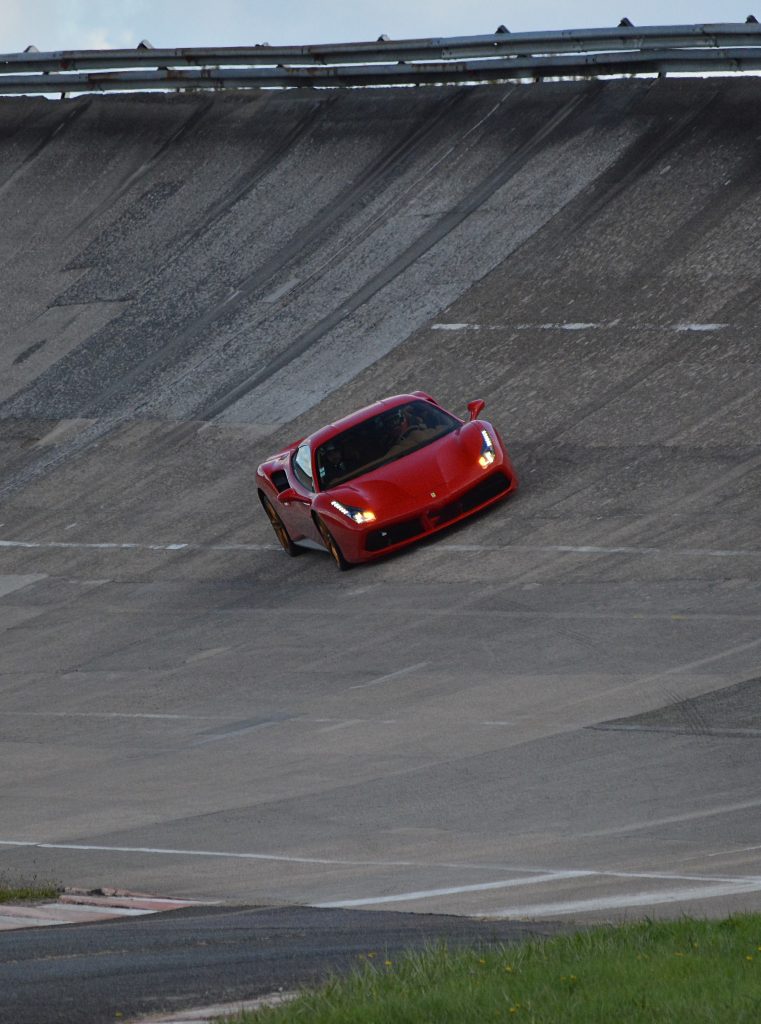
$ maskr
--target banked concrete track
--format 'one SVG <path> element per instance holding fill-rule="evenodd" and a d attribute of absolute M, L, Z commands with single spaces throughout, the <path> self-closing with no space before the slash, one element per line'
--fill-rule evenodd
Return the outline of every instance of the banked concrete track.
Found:
<path fill-rule="evenodd" d="M 79 886 L 111 885 L 169 895 L 507 916 L 592 918 L 761 907 L 761 793 L 756 776 L 761 737 L 761 472 L 759 327 L 761 183 L 761 86 L 757 80 L 678 80 L 220 96 L 0 101 L 0 778 L 0 873 L 33 872 Z M 275 447 L 377 396 L 424 388 L 455 409 L 480 396 L 507 438 L 524 482 L 516 498 L 470 524 L 384 563 L 340 575 L 317 550 L 291 561 L 278 550 L 254 498 L 253 467 Z"/>

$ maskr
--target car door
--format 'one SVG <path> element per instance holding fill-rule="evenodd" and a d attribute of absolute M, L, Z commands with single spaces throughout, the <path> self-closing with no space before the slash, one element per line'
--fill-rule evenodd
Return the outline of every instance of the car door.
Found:
<path fill-rule="evenodd" d="M 280 514 L 291 536 L 295 539 L 304 536 L 320 543 L 320 537 L 311 515 L 311 506 L 315 493 L 312 459 L 312 454 L 308 444 L 304 443 L 298 447 L 291 458 L 288 476 L 293 490 L 299 498 L 280 505 Z"/>

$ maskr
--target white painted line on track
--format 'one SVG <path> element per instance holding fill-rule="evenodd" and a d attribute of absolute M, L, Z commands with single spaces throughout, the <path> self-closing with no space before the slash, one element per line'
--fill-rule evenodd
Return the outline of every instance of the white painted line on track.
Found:
<path fill-rule="evenodd" d="M 224 721 L 231 721 L 232 717 L 228 715 L 196 715 L 180 714 L 146 713 L 98 712 L 59 712 L 49 711 L 39 712 L 17 711 L 0 711 L 0 716 L 56 718 L 138 719 L 180 720 L 197 721 L 215 720 Z"/>
<path fill-rule="evenodd" d="M 0 709 L 0 718 L 7 717 L 70 719 L 123 720 L 150 720 L 188 722 L 232 722 L 237 720 L 229 715 L 200 715 L 149 713 L 28 711 L 8 711 Z M 398 719 L 358 718 L 345 719 L 325 718 L 315 718 L 288 713 L 284 717 L 261 723 L 251 727 L 218 734 L 210 739 L 226 739 L 266 725 L 329 726 L 318 731 L 323 732 L 359 725 L 380 726 L 400 724 Z M 607 724 L 603 723 L 585 727 L 590 730 L 604 732 L 662 733 L 677 735 L 698 736 L 708 735 L 722 737 L 753 738 L 761 737 L 761 729 L 713 729 L 705 733 L 692 733 L 686 727 L 645 725 Z M 518 716 L 517 720 L 494 720 L 460 719 L 461 727 L 522 727 L 520 719 L 528 716 Z"/>
<path fill-rule="evenodd" d="M 591 701 L 598 701 L 603 697 L 613 693 L 620 694 L 624 691 L 643 686 L 669 677 L 673 675 L 699 668 L 761 646 L 761 637 L 752 641 L 695 661 L 672 667 L 645 677 L 639 677 L 628 683 L 624 684 L 578 698 L 568 702 L 568 707 L 581 705 Z M 754 803 L 748 806 L 758 806 Z"/>
<path fill-rule="evenodd" d="M 652 675 L 640 678 L 638 682 L 643 683 L 654 681 L 666 676 L 698 668 L 749 650 L 761 645 L 761 637 L 710 656 L 670 668 Z"/>
<path fill-rule="evenodd" d="M 612 878 L 626 880 L 656 880 L 689 882 L 693 885 L 650 892 L 504 908 L 473 915 L 486 918 L 559 916 L 734 895 L 761 891 L 761 876 L 727 876 L 684 875 L 675 873 L 603 871 L 589 869 L 551 870 L 504 865 L 464 864 L 429 864 L 407 861 L 375 861 L 194 850 L 65 843 L 48 843 L 14 840 L 0 840 L 0 846 L 23 848 L 206 857 L 286 863 L 338 866 L 444 868 L 478 870 L 490 870 L 501 867 L 530 877 L 406 892 L 390 895 L 326 901 L 309 904 L 322 909 L 382 905 L 441 897 L 550 883 L 576 878 Z"/>
<path fill-rule="evenodd" d="M 197 550 L 224 551 L 280 551 L 279 545 L 265 544 L 246 544 L 206 545 L 182 542 L 161 544 L 155 543 L 131 542 L 75 542 L 0 540 L 0 548 L 47 549 L 75 549 L 120 550 L 174 551 Z"/>
<path fill-rule="evenodd" d="M 761 549 L 738 549 L 666 548 L 626 546 L 609 547 L 589 545 L 458 544 L 442 542 L 429 551 L 457 553 L 502 552 L 508 553 L 569 554 L 603 556 L 616 556 L 620 555 L 664 557 L 761 558 Z M 247 543 L 213 545 L 192 542 L 154 543 L 132 542 L 81 542 L 0 540 L 0 549 L 61 550 L 90 550 L 191 552 L 196 551 L 229 552 L 272 552 L 281 550 L 280 545 Z"/>
<path fill-rule="evenodd" d="M 280 991 L 251 1000 L 240 1000 L 233 1002 L 171 1012 L 159 1016 L 152 1014 L 148 1017 L 142 1017 L 138 1020 L 133 1020 L 132 1024 L 212 1024 L 223 1019 L 239 1019 L 242 1014 L 282 1005 L 298 998 L 301 992 L 280 992 Z"/>
<path fill-rule="evenodd" d="M 680 323 L 675 325 L 671 328 L 678 332 L 710 332 L 724 329 L 730 325 L 727 323 Z"/>
<path fill-rule="evenodd" d="M 696 882 L 719 883 L 757 884 L 761 886 L 761 876 L 753 875 L 732 876 L 722 875 L 709 875 L 689 873 L 657 872 L 638 872 L 606 870 L 594 871 L 597 876 L 608 878 L 661 880 L 672 881 L 691 881 Z"/>
<path fill-rule="evenodd" d="M 399 720 L 393 719 L 355 718 L 350 720 L 330 718 L 309 718 L 305 717 L 298 719 L 298 723 L 303 724 L 315 724 L 340 723 L 349 721 L 353 724 L 385 725 L 398 724 Z"/>
<path fill-rule="evenodd" d="M 761 850 L 761 845 L 750 845 L 752 846 L 736 847 L 729 849 L 725 849 L 713 853 L 707 854 L 707 858 L 720 857 L 724 857 L 728 855 L 739 854 Z"/>
<path fill-rule="evenodd" d="M 728 558 L 751 557 L 761 557 L 761 550 L 739 549 L 690 549 L 622 546 L 616 547 L 560 545 L 521 545 L 449 544 L 442 543 L 436 550 L 467 552 L 493 552 L 494 551 L 544 553 L 604 555 L 610 556 L 621 555 L 632 555 L 666 557 L 678 556 L 701 557 L 724 557 Z"/>
<path fill-rule="evenodd" d="M 396 902 L 408 902 L 435 897 L 539 884 L 550 881 L 589 876 L 596 872 L 581 870 L 573 870 L 562 872 L 553 872 L 526 878 L 513 879 L 451 887 L 407 892 L 377 897 L 369 897 L 314 903 L 313 906 L 324 909 L 333 908 L 344 908 L 384 904 Z"/>
<path fill-rule="evenodd" d="M 137 550 L 164 550 L 168 551 L 181 550 L 191 546 L 185 543 L 153 544 L 130 542 L 37 542 L 15 540 L 0 540 L 0 548 L 53 549 L 114 549 Z"/>
<path fill-rule="evenodd" d="M 436 868 L 481 871 L 505 871 L 537 877 L 550 876 L 554 878 L 572 875 L 625 879 L 642 879 L 672 881 L 718 883 L 737 885 L 746 884 L 761 889 L 761 875 L 741 875 L 736 877 L 721 875 L 685 874 L 673 872 L 637 872 L 589 869 L 583 868 L 561 869 L 500 863 L 451 862 L 432 862 L 390 859 L 382 860 L 306 857 L 262 853 L 197 850 L 72 843 L 51 843 L 27 840 L 0 839 L 0 846 L 19 848 L 128 853 L 248 860 L 271 862 L 359 867 L 406 867 L 427 869 Z"/>
<path fill-rule="evenodd" d="M 52 843 L 12 840 L 0 840 L 0 846 L 40 849 L 48 849 L 93 852 L 137 853 L 142 854 L 231 859 L 323 865 L 370 866 L 416 866 L 414 862 L 380 861 L 358 861 L 327 858 L 305 857 L 244 852 L 197 850 L 182 849 L 101 845 L 97 844 Z"/>
<path fill-rule="evenodd" d="M 373 679 L 367 682 L 350 686 L 350 690 L 362 689 L 384 683 L 410 674 L 429 665 L 429 661 L 415 664 L 396 671 Z"/>
<path fill-rule="evenodd" d="M 603 910 L 619 909 L 736 895 L 752 892 L 761 892 L 761 882 L 754 883 L 739 881 L 735 883 L 719 884 L 707 886 L 675 888 L 670 890 L 627 894 L 583 900 L 567 901 L 507 908 L 475 914 L 476 917 L 495 918 L 528 918 L 566 915 L 597 912 Z"/>
<path fill-rule="evenodd" d="M 236 722 L 235 716 L 228 715 L 198 715 L 146 713 L 96 712 L 17 711 L 7 711 L 0 709 L 0 719 L 4 717 L 113 720 L 156 720 L 186 722 Z M 288 712 L 281 718 L 259 723 L 254 726 L 219 733 L 213 736 L 204 738 L 206 742 L 218 739 L 225 739 L 265 726 L 305 726 L 329 726 L 334 729 L 353 725 L 384 726 L 400 724 L 398 719 L 361 718 L 345 719 L 308 717 Z M 481 725 L 494 723 L 471 722 L 466 724 Z M 329 731 L 321 728 L 320 732 Z"/>
<path fill-rule="evenodd" d="M 761 807 L 761 798 L 732 804 L 726 804 L 719 806 L 646 821 L 604 830 L 586 832 L 578 834 L 586 838 L 625 834 L 655 828 L 660 826 L 702 819 Z"/>
<path fill-rule="evenodd" d="M 625 329 L 652 332 L 713 332 L 723 330 L 731 325 L 725 322 L 704 323 L 648 324 L 649 323 L 624 324 L 619 318 L 611 321 L 595 322 L 560 322 L 530 323 L 524 322 L 496 324 L 462 323 L 436 323 L 431 326 L 431 330 L 456 332 L 469 331 L 528 331 L 535 330 L 546 331 L 563 330 L 567 331 Z"/>

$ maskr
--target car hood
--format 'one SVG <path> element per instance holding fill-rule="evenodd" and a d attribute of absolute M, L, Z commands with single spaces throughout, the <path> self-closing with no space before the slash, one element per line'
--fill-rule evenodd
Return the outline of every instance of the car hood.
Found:
<path fill-rule="evenodd" d="M 478 479 L 483 473 L 477 462 L 481 449 L 481 430 L 483 425 L 473 421 L 460 427 L 426 446 L 330 491 L 331 497 L 351 505 L 371 509 L 376 515 L 391 514 L 395 515 L 416 510 L 460 490 L 473 479 Z"/>

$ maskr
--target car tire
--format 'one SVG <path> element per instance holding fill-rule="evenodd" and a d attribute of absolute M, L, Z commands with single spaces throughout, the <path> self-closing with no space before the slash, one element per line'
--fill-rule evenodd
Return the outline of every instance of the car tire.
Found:
<path fill-rule="evenodd" d="M 346 571 L 351 567 L 351 563 L 347 562 L 342 553 L 340 547 L 333 537 L 324 521 L 318 516 L 315 515 L 315 521 L 326 548 L 340 571 Z"/>
<path fill-rule="evenodd" d="M 284 551 L 291 557 L 295 557 L 301 554 L 303 549 L 297 546 L 292 540 L 285 525 L 272 504 L 268 498 L 260 493 L 260 497 L 263 507 L 273 529 Z"/>

